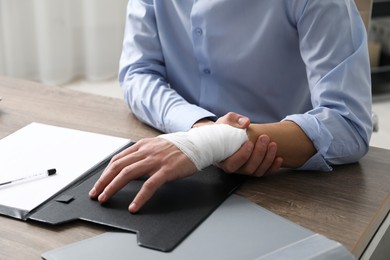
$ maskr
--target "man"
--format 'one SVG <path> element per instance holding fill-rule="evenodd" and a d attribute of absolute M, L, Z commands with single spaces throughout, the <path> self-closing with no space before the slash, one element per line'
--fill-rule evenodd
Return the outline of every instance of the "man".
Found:
<path fill-rule="evenodd" d="M 247 130 L 249 138 L 237 152 L 219 164 L 225 171 L 261 176 L 280 167 L 286 167 L 311 170 L 332 171 L 331 165 L 357 162 L 367 151 L 372 130 L 370 72 L 365 28 L 353 0 L 268 0 L 256 1 L 214 0 L 179 0 L 175 1 L 129 0 L 126 27 L 119 77 L 128 105 L 139 119 L 165 132 L 187 131 L 203 124 L 223 123 Z M 143 140 L 113 158 L 111 162 L 89 194 L 103 203 L 130 181 L 145 175 L 150 176 L 129 207 L 129 212 L 137 212 L 164 182 L 191 175 L 196 171 L 195 165 L 179 148 L 163 138 L 157 138 Z"/>

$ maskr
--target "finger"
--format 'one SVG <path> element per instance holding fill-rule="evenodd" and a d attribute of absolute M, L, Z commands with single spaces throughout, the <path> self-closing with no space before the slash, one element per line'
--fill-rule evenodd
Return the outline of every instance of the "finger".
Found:
<path fill-rule="evenodd" d="M 267 153 L 263 161 L 253 175 L 253 176 L 260 177 L 264 175 L 271 167 L 276 157 L 277 147 L 276 143 L 272 142 L 268 145 Z"/>
<path fill-rule="evenodd" d="M 128 152 L 124 153 L 120 156 L 126 155 L 123 157 L 119 156 L 109 164 L 103 172 L 102 174 L 94 185 L 94 187 L 90 190 L 89 195 L 91 198 L 95 198 L 101 194 L 101 193 L 106 187 L 125 167 L 143 159 L 143 157 L 140 153 L 136 152 L 132 153 Z"/>
<path fill-rule="evenodd" d="M 217 123 L 228 124 L 234 127 L 240 128 L 244 129 L 248 127 L 250 123 L 250 119 L 249 118 L 233 112 L 229 112 L 224 116 L 220 118 L 215 122 Z"/>
<path fill-rule="evenodd" d="M 270 139 L 267 135 L 262 135 L 260 136 L 259 136 L 256 142 L 255 146 L 251 155 L 247 162 L 238 170 L 238 173 L 243 174 L 249 175 L 253 175 L 262 163 L 264 163 L 264 160 L 266 156 Z"/>
<path fill-rule="evenodd" d="M 278 172 L 282 166 L 283 162 L 283 158 L 281 157 L 276 157 L 271 167 L 270 168 L 265 174 L 274 173 Z"/>
<path fill-rule="evenodd" d="M 179 169 L 182 167 L 172 167 L 172 165 L 179 164 L 186 167 L 187 170 L 195 172 L 195 167 L 185 154 L 183 153 L 175 146 L 163 139 L 158 139 L 152 142 L 148 142 L 140 149 L 133 154 L 129 154 L 123 158 L 116 161 L 107 169 L 107 174 L 105 174 L 102 182 L 104 182 L 105 178 L 109 181 L 103 189 L 101 193 L 98 197 L 99 202 L 103 203 L 125 186 L 129 182 L 142 176 L 148 176 L 153 175 L 160 171 L 171 173 L 165 177 L 168 178 L 179 178 L 177 172 L 181 173 L 187 171 L 172 171 L 172 169 Z"/>
<path fill-rule="evenodd" d="M 146 162 L 146 159 L 132 164 L 122 169 L 119 174 L 115 176 L 115 178 L 111 181 L 109 183 L 104 189 L 98 197 L 98 201 L 101 203 L 105 202 L 131 181 L 141 177 L 152 171 L 152 167 L 151 164 Z"/>
<path fill-rule="evenodd" d="M 126 166 L 132 163 L 130 162 L 132 161 L 136 161 L 136 153 L 138 150 L 138 143 L 136 143 L 128 148 L 114 155 L 111 159 L 109 163 L 106 167 L 98 181 L 99 181 L 99 184 L 103 179 L 107 182 L 111 181 L 115 176 L 117 174 Z M 113 173 L 117 173 L 113 176 L 112 175 Z"/>
<path fill-rule="evenodd" d="M 254 146 L 252 142 L 251 141 L 247 141 L 242 145 L 240 149 L 228 158 L 222 162 L 219 163 L 218 166 L 223 169 L 226 173 L 232 173 L 237 172 L 250 157 L 254 148 Z"/>
<path fill-rule="evenodd" d="M 167 181 L 165 178 L 164 174 L 158 172 L 145 181 L 140 190 L 132 202 L 129 206 L 128 209 L 131 213 L 135 213 L 139 211 L 142 206 L 154 195 L 158 188 L 162 186 Z"/>
<path fill-rule="evenodd" d="M 113 163 L 125 157 L 138 151 L 147 138 L 143 139 L 141 139 L 141 140 L 134 144 L 122 151 L 114 155 L 111 159 L 107 167 L 108 167 Z"/>

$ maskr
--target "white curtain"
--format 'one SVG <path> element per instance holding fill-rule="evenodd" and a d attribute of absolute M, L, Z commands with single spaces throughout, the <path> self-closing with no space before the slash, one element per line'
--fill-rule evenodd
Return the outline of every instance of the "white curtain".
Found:
<path fill-rule="evenodd" d="M 119 59 L 122 43 L 124 28 L 127 0 L 0 0 L 0 74 L 15 77 L 39 81 L 50 84 L 62 84 L 81 77 L 91 80 L 100 80 L 113 78 L 117 76 Z"/>

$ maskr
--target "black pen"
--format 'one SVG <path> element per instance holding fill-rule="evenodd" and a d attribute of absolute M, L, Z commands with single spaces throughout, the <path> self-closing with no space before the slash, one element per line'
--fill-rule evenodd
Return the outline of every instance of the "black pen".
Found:
<path fill-rule="evenodd" d="M 40 172 L 30 175 L 26 176 L 16 179 L 0 183 L 0 186 L 11 184 L 13 184 L 19 182 L 30 180 L 40 177 L 50 176 L 55 174 L 56 173 L 56 169 L 51 169 L 44 171 Z"/>

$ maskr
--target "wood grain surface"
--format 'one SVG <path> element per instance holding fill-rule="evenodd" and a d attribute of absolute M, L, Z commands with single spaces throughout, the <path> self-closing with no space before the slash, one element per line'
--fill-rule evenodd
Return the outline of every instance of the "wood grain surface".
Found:
<path fill-rule="evenodd" d="M 390 209 L 390 151 L 378 148 L 371 148 L 369 152 L 359 163 L 335 167 L 333 173 L 288 171 L 260 178 L 248 178 L 236 193 L 302 226 L 340 242 L 356 256 L 360 256 Z M 3 99 L 0 103 L 0 139 L 8 135 L 31 122 L 37 122 L 123 137 L 136 141 L 144 137 L 155 136 L 160 133 L 137 120 L 122 100 L 78 92 L 58 87 L 4 77 L 0 77 L 0 95 Z M 93 236 L 110 229 L 82 222 L 77 222 L 60 226 L 49 226 L 29 221 L 25 222 L 0 215 L 0 259 L 40 259 L 40 255 L 45 251 Z"/>

